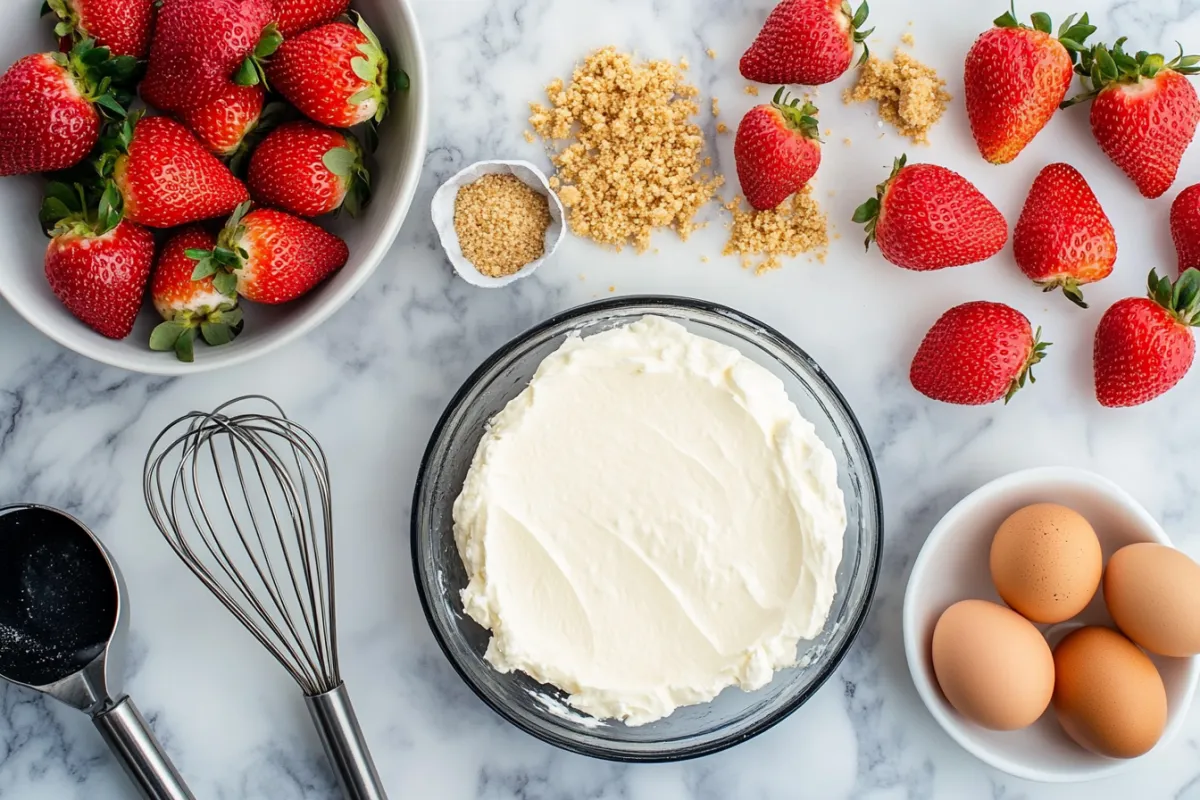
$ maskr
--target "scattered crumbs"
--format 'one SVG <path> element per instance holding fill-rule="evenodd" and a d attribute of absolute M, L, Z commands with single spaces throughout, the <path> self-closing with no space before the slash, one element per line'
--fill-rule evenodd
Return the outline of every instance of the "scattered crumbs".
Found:
<path fill-rule="evenodd" d="M 823 134 L 823 135 L 828 138 L 832 135 L 832 129 L 831 129 L 826 128 Z"/>
<path fill-rule="evenodd" d="M 685 57 L 681 57 L 679 61 L 679 66 L 681 70 L 687 70 L 690 68 L 690 64 L 689 60 Z"/>
<path fill-rule="evenodd" d="M 914 35 L 910 32 L 905 32 L 901 37 L 901 41 L 906 45 L 911 47 L 915 45 L 915 40 Z"/>
<path fill-rule="evenodd" d="M 717 55 L 716 51 L 710 47 L 706 52 L 709 59 L 716 59 Z"/>
<path fill-rule="evenodd" d="M 839 232 L 833 234 L 832 239 L 832 240 L 837 241 L 841 239 L 843 235 Z"/>
<path fill-rule="evenodd" d="M 729 130 L 727 124 L 723 123 L 718 123 L 717 128 L 717 134 L 727 134 Z"/>
<path fill-rule="evenodd" d="M 756 97 L 759 96 L 759 87 L 752 85 L 747 85 L 744 89 L 745 94 Z"/>
<path fill-rule="evenodd" d="M 737 197 L 725 206 L 733 215 L 730 238 L 723 251 L 724 255 L 740 255 L 743 267 L 753 267 L 757 275 L 780 268 L 784 257 L 794 257 L 805 253 L 825 251 L 829 243 L 827 218 L 817 202 L 812 196 L 811 187 L 806 188 L 775 209 L 764 211 L 743 208 L 742 197 Z M 755 265 L 758 256 L 763 258 Z"/>
<path fill-rule="evenodd" d="M 914 24 L 913 20 L 909 19 L 906 24 L 910 27 Z"/>
<path fill-rule="evenodd" d="M 699 260 L 703 263 L 709 263 L 710 259 L 707 255 L 701 255 Z"/>
<path fill-rule="evenodd" d="M 616 289 L 615 285 L 610 285 L 608 288 L 608 292 L 612 293 L 616 291 Z"/>
<path fill-rule="evenodd" d="M 653 230 L 672 227 L 685 240 L 696 227 L 694 217 L 724 183 L 722 177 L 702 173 L 702 155 L 705 145 L 704 132 L 692 119 L 699 111 L 697 89 L 685 82 L 679 68 L 667 60 L 640 62 L 610 46 L 592 53 L 575 69 L 568 86 L 558 79 L 546 87 L 550 107 L 531 103 L 531 127 L 544 139 L 566 143 L 551 158 L 563 185 L 557 195 L 569 209 L 568 224 L 573 233 L 619 249 L 629 243 L 640 253 L 648 249 Z"/>
<path fill-rule="evenodd" d="M 711 105 L 712 113 L 713 117 L 718 117 L 720 114 L 720 109 L 719 98 L 715 97 L 712 98 Z"/>
<path fill-rule="evenodd" d="M 891 124 L 903 135 L 918 143 L 928 143 L 928 131 L 940 120 L 952 98 L 945 90 L 945 83 L 933 69 L 916 60 L 913 56 L 897 49 L 893 61 L 888 61 L 872 56 L 861 69 L 857 84 L 844 92 L 843 99 L 847 103 L 876 100 L 881 119 Z"/>
<path fill-rule="evenodd" d="M 560 179 L 556 176 L 551 176 L 548 181 L 549 186 L 553 189 L 557 190 L 561 187 L 561 183 Z"/>
<path fill-rule="evenodd" d="M 877 138 L 880 140 L 881 140 L 885 138 L 885 133 L 881 132 L 878 136 Z"/>
<path fill-rule="evenodd" d="M 712 166 L 712 156 L 708 156 L 704 158 L 702 163 L 704 167 L 708 168 Z"/>
<path fill-rule="evenodd" d="M 848 137 L 843 139 L 843 144 L 849 147 L 852 143 L 852 139 Z"/>
<path fill-rule="evenodd" d="M 586 281 L 586 276 L 583 272 L 578 275 L 578 279 L 582 282 L 582 281 Z"/>
<path fill-rule="evenodd" d="M 533 143 L 535 140 L 535 136 L 531 131 L 527 130 L 522 133 L 524 138 L 527 143 Z"/>
<path fill-rule="evenodd" d="M 455 202 L 454 225 L 463 254 L 482 274 L 492 277 L 502 277 L 513 274 L 526 265 L 544 255 L 545 234 L 551 223 L 547 197 L 511 174 L 486 174 L 476 181 L 459 189 Z"/>

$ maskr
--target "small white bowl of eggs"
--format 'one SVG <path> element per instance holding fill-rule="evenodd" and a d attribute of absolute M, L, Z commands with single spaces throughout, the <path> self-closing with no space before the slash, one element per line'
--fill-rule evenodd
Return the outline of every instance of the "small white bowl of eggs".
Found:
<path fill-rule="evenodd" d="M 1140 504 L 1110 480 L 1083 470 L 1053 467 L 1017 472 L 987 484 L 958 503 L 931 532 L 914 565 L 904 599 L 903 630 L 907 661 L 918 693 L 938 723 L 967 751 L 998 769 L 1026 779 L 1048 782 L 1084 781 L 1110 775 L 1174 735 L 1182 725 L 1200 679 L 1200 564 L 1170 547 L 1168 535 Z"/>

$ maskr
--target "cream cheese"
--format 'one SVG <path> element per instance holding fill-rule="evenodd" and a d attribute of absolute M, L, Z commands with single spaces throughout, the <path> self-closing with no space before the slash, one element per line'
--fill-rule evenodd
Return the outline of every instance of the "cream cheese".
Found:
<path fill-rule="evenodd" d="M 590 715 L 638 725 L 666 717 L 679 706 L 707 702 L 729 685 L 752 691 L 769 683 L 775 671 L 796 663 L 798 643 L 821 633 L 833 601 L 847 518 L 833 455 L 788 397 L 780 379 L 732 348 L 693 334 L 677 323 L 649 315 L 635 323 L 584 338 L 573 336 L 543 361 L 529 385 L 494 418 L 479 445 L 454 510 L 455 540 L 470 581 L 461 596 L 466 613 L 493 633 L 485 657 L 500 672 L 520 671 L 566 692 L 571 706 Z"/>

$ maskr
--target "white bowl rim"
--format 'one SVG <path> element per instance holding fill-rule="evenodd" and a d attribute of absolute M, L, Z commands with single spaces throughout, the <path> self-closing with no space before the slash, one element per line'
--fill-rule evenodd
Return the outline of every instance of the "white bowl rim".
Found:
<path fill-rule="evenodd" d="M 1020 778 L 1046 783 L 1068 783 L 1089 781 L 1112 775 L 1132 766 L 1139 759 L 1115 760 L 1092 769 L 1069 772 L 1050 772 L 1029 767 L 981 745 L 962 734 L 963 723 L 945 710 L 939 690 L 924 675 L 922 651 L 913 632 L 916 613 L 915 588 L 940 541 L 982 500 L 1028 484 L 1050 481 L 1069 481 L 1102 491 L 1129 508 L 1158 542 L 1171 547 L 1171 540 L 1156 519 L 1130 494 L 1110 479 L 1085 469 L 1060 466 L 1028 468 L 1008 474 L 987 483 L 970 493 L 952 507 L 932 529 L 915 560 L 906 586 L 902 614 L 902 631 L 906 660 L 913 683 L 923 703 L 942 729 L 963 749 L 990 766 Z M 1191 659 L 1181 709 L 1170 718 L 1156 748 L 1166 744 L 1182 729 L 1200 683 L 1200 657 Z"/>
<path fill-rule="evenodd" d="M 428 137 L 428 72 L 425 48 L 415 13 L 407 0 L 397 0 L 396 5 L 411 35 L 418 67 L 415 71 L 422 79 L 411 81 L 409 91 L 416 94 L 416 139 L 410 143 L 416 161 L 405 176 L 395 203 L 388 214 L 382 233 L 364 257 L 360 266 L 347 281 L 327 296 L 308 313 L 273 334 L 228 354 L 221 354 L 187 363 L 171 358 L 169 352 L 153 362 L 133 359 L 105 352 L 92 352 L 80 347 L 77 340 L 43 319 L 11 292 L 5 292 L 0 281 L 0 294 L 23 319 L 43 334 L 65 348 L 96 362 L 142 374 L 164 376 L 182 376 L 214 371 L 246 363 L 283 347 L 317 328 L 344 305 L 360 289 L 379 267 L 397 238 L 414 199 L 423 169 Z"/>

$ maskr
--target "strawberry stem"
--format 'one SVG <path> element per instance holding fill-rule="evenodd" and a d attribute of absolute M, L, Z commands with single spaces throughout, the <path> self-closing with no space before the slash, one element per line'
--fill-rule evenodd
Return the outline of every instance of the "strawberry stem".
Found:
<path fill-rule="evenodd" d="M 277 51 L 284 38 L 278 30 L 276 23 L 270 23 L 263 30 L 259 39 L 250 55 L 247 56 L 233 76 L 233 81 L 237 84 L 243 86 L 252 86 L 261 84 L 265 89 L 269 89 L 264 62 Z"/>
<path fill-rule="evenodd" d="M 862 31 L 862 27 L 866 22 L 869 15 L 869 6 L 867 0 L 863 0 L 856 10 L 852 9 L 849 0 L 842 0 L 841 11 L 850 21 L 850 31 L 854 44 L 862 45 L 863 51 L 855 66 L 860 66 L 868 61 L 870 56 L 867 38 L 874 33 L 874 28 Z"/>
<path fill-rule="evenodd" d="M 865 248 L 869 251 L 871 243 L 875 240 L 875 232 L 882 209 L 883 198 L 890 184 L 906 165 L 907 161 L 907 156 L 903 154 L 894 161 L 892 171 L 888 179 L 876 187 L 876 196 L 869 199 L 857 208 L 852 218 L 853 222 L 865 225 L 866 233 Z"/>
<path fill-rule="evenodd" d="M 1140 51 L 1135 54 L 1128 54 L 1124 48 L 1127 37 L 1121 37 L 1110 47 L 1102 43 L 1079 51 L 1079 61 L 1074 70 L 1080 75 L 1085 92 L 1063 101 L 1060 107 L 1065 108 L 1093 99 L 1107 87 L 1119 84 L 1136 84 L 1155 77 L 1164 70 L 1169 69 L 1184 75 L 1200 74 L 1200 55 L 1186 55 L 1179 44 L 1179 55 L 1168 62 L 1162 54 Z"/>
<path fill-rule="evenodd" d="M 1086 50 L 1083 42 L 1096 31 L 1096 26 L 1090 24 L 1088 13 L 1080 15 L 1071 14 L 1057 30 L 1058 40 L 1068 52 L 1073 63 L 1077 63 L 1081 53 Z M 1012 1 L 1009 10 L 993 21 L 996 26 L 1002 28 L 1033 30 L 1052 36 L 1054 32 L 1051 16 L 1043 12 L 1037 12 L 1031 15 L 1032 27 L 1019 22 L 1015 10 L 1015 0 Z"/>
<path fill-rule="evenodd" d="M 242 220 L 251 207 L 251 201 L 246 201 L 236 208 L 218 237 L 217 245 L 211 250 L 199 249 L 190 249 L 186 251 L 186 256 L 197 262 L 191 277 L 194 282 L 212 277 L 214 287 L 219 293 L 232 298 L 237 295 L 237 272 L 244 266 L 250 255 L 239 243 L 246 230 Z"/>
<path fill-rule="evenodd" d="M 1036 378 L 1033 374 L 1033 367 L 1043 361 L 1046 355 L 1046 351 L 1053 343 L 1041 341 L 1041 327 L 1036 330 L 1034 337 L 1034 343 L 1029 355 L 1018 376 L 1014 379 L 1007 392 L 1004 401 L 1006 405 L 1027 383 L 1031 385 L 1036 383 Z"/>
<path fill-rule="evenodd" d="M 1155 270 L 1151 270 L 1148 280 L 1149 298 L 1169 312 L 1174 319 L 1182 325 L 1194 327 L 1200 326 L 1200 270 L 1189 268 L 1173 284 L 1167 276 L 1159 278 Z"/>
<path fill-rule="evenodd" d="M 806 101 L 801 107 L 799 98 L 792 98 L 782 85 L 773 96 L 772 106 L 779 111 L 790 128 L 801 132 L 805 137 L 820 142 L 819 123 L 815 115 L 820 111 L 815 105 Z"/>

